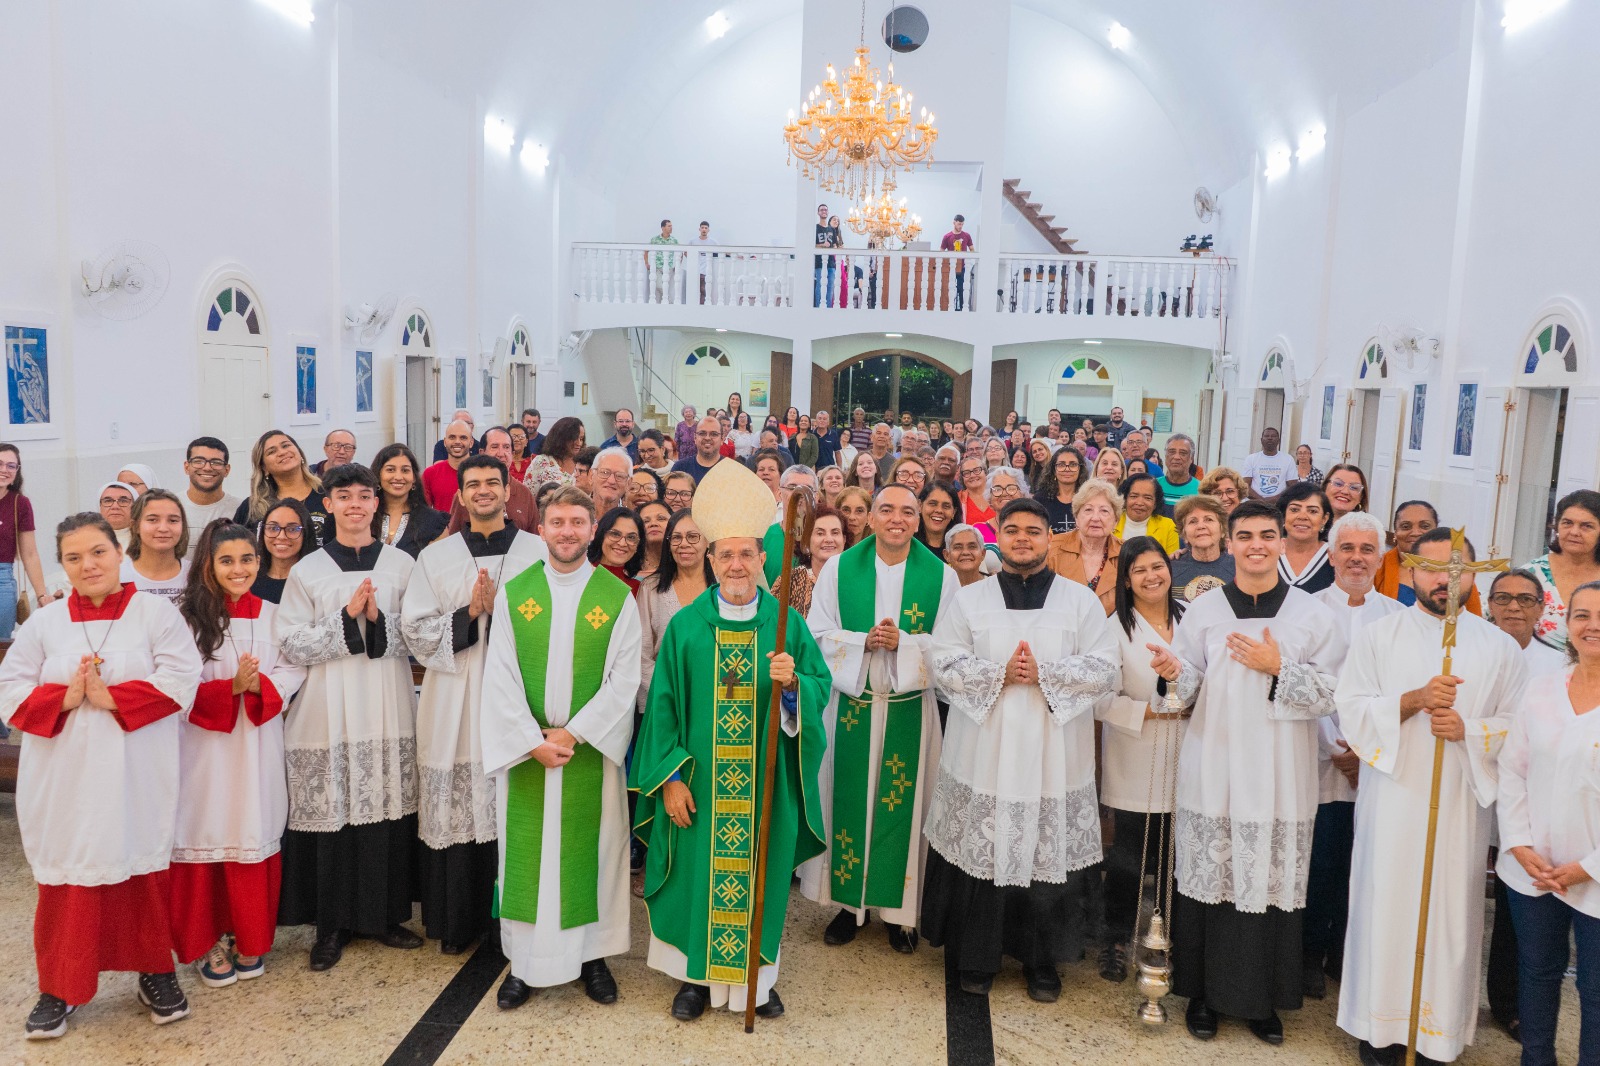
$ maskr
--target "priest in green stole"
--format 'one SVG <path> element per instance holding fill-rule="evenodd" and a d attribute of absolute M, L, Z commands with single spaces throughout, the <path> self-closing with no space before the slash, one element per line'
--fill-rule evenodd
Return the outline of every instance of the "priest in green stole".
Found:
<path fill-rule="evenodd" d="M 926 846 L 922 831 L 923 817 L 941 755 L 941 732 L 933 683 L 932 632 L 941 604 L 951 601 L 960 586 L 956 573 L 913 537 L 920 521 L 919 499 L 907 486 L 889 484 L 877 493 L 870 518 L 872 534 L 826 564 L 817 579 L 807 620 L 833 676 L 833 699 L 824 716 L 829 741 L 820 781 L 829 850 L 801 868 L 801 890 L 810 900 L 842 908 L 823 936 L 830 946 L 851 942 L 874 909 L 885 924 L 891 947 L 905 954 L 915 950 Z"/>
<path fill-rule="evenodd" d="M 701 482 L 692 517 L 711 546 L 710 557 L 717 584 L 673 617 L 663 636 L 631 768 L 630 784 L 638 794 L 635 830 L 649 842 L 644 891 L 652 929 L 647 963 L 682 983 L 672 1005 L 674 1018 L 693 1021 L 710 1005 L 743 1012 L 749 965 L 759 964 L 756 1015 L 771 1019 L 784 1011 L 774 986 L 792 876 L 795 867 L 823 850 L 823 820 L 816 782 L 826 740 L 821 715 L 831 687 L 827 668 L 799 613 L 790 610 L 784 648 L 775 648 L 779 604 L 758 586 L 763 564 L 761 540 L 772 519 L 772 493 L 738 463 L 719 463 Z M 761 944 L 749 942 L 753 908 L 755 843 L 758 837 L 772 686 L 781 686 L 783 705 L 772 799 Z"/>
<path fill-rule="evenodd" d="M 494 601 L 479 714 L 483 772 L 496 782 L 500 859 L 495 901 L 509 972 L 497 996 L 502 1010 L 522 1005 L 534 989 L 581 979 L 587 996 L 599 1003 L 615 1002 L 618 989 L 604 959 L 630 949 L 629 833 L 625 761 L 641 673 L 641 626 L 637 608 L 624 582 L 585 558 L 595 527 L 594 504 L 587 494 L 570 486 L 556 490 L 544 504 L 542 532 L 549 558 L 505 579 Z"/>

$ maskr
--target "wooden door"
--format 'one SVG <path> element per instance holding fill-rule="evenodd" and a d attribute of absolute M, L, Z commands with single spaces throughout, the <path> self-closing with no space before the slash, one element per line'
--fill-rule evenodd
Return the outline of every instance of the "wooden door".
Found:
<path fill-rule="evenodd" d="M 997 428 L 1003 426 L 1006 414 L 1016 408 L 1018 400 L 1017 393 L 1017 359 L 994 359 L 991 364 L 991 386 L 989 424 Z"/>
<path fill-rule="evenodd" d="M 782 423 L 786 410 L 791 404 L 792 383 L 791 378 L 792 357 L 791 353 L 772 350 L 770 364 L 769 412 L 776 415 Z"/>

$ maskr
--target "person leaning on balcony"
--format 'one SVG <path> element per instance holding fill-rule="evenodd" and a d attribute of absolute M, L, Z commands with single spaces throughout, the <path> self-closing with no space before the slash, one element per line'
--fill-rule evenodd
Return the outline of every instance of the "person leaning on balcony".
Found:
<path fill-rule="evenodd" d="M 958 252 L 975 251 L 975 242 L 969 232 L 964 231 L 964 215 L 956 214 L 953 219 L 952 228 L 941 240 L 940 250 Z M 955 264 L 955 299 L 954 310 L 959 311 L 963 310 L 965 279 L 965 259 L 956 259 Z"/>
<path fill-rule="evenodd" d="M 665 302 L 670 291 L 671 276 L 676 270 L 678 259 L 677 254 L 656 252 L 655 256 L 654 269 L 654 286 L 653 293 L 655 302 Z M 676 245 L 680 243 L 672 235 L 672 222 L 668 219 L 662 219 L 660 233 L 650 239 L 649 243 L 653 245 Z M 650 253 L 644 253 L 647 270 L 650 265 Z"/>

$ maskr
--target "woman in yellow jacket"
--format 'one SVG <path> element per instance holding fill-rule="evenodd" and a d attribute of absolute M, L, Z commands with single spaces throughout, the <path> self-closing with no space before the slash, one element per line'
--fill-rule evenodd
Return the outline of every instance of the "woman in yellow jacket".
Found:
<path fill-rule="evenodd" d="M 1160 543 L 1169 556 L 1176 556 L 1179 550 L 1179 534 L 1175 522 L 1161 513 L 1164 505 L 1164 495 L 1157 479 L 1146 473 L 1137 473 L 1125 478 L 1120 487 L 1124 510 L 1115 530 L 1116 539 L 1124 543 L 1137 536 L 1148 536 Z"/>

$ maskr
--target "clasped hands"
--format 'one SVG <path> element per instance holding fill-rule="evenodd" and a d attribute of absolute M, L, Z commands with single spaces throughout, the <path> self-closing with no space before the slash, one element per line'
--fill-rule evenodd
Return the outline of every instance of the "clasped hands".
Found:
<path fill-rule="evenodd" d="M 375 597 L 375 589 L 370 578 L 362 581 L 353 594 L 346 609 L 347 616 L 353 620 L 364 616 L 369 623 L 377 621 L 379 611 Z"/>
<path fill-rule="evenodd" d="M 1518 846 L 1510 849 L 1510 854 L 1517 859 L 1532 880 L 1535 889 L 1553 892 L 1559 895 L 1565 895 L 1570 887 L 1591 880 L 1590 874 L 1579 862 L 1572 862 L 1555 867 L 1530 846 Z"/>
<path fill-rule="evenodd" d="M 259 671 L 259 657 L 247 653 L 240 655 L 238 668 L 232 680 L 232 691 L 235 696 L 245 693 L 261 693 L 261 681 Z"/>
<path fill-rule="evenodd" d="M 867 632 L 865 647 L 870 651 L 879 649 L 892 651 L 897 650 L 900 640 L 900 631 L 894 620 L 886 618 L 875 625 Z"/>
<path fill-rule="evenodd" d="M 78 709 L 85 704 L 91 707 L 104 710 L 116 710 L 116 703 L 100 674 L 94 655 L 84 655 L 67 686 L 67 691 L 63 699 L 63 711 Z"/>
<path fill-rule="evenodd" d="M 474 620 L 491 611 L 494 603 L 495 591 L 486 569 L 480 568 L 474 582 L 467 607 L 470 618 Z"/>
<path fill-rule="evenodd" d="M 1420 688 L 1403 693 L 1400 706 L 1402 721 L 1416 713 L 1427 713 L 1431 719 L 1431 732 L 1435 737 L 1454 742 L 1463 740 L 1465 736 L 1465 723 L 1454 707 L 1457 687 L 1465 682 L 1460 676 L 1440 675 L 1433 678 Z"/>

